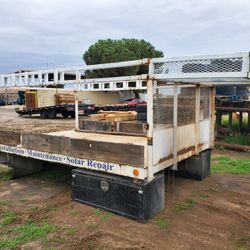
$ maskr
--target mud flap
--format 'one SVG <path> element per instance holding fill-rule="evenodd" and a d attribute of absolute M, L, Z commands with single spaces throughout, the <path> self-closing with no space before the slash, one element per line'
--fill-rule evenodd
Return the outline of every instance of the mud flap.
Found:
<path fill-rule="evenodd" d="M 153 181 L 150 182 L 134 183 L 133 179 L 107 174 L 76 169 L 72 171 L 73 200 L 88 204 L 122 215 L 129 217 L 144 223 L 155 215 L 165 207 L 165 181 L 164 174 L 162 173 L 157 174 Z"/>

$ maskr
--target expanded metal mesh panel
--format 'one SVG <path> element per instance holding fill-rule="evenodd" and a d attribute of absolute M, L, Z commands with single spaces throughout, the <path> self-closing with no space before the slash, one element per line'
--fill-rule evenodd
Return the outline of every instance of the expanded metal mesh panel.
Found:
<path fill-rule="evenodd" d="M 238 72 L 242 72 L 243 61 L 243 57 L 239 57 L 235 58 L 226 58 L 204 59 L 198 59 L 182 60 L 174 61 L 158 62 L 154 63 L 154 74 L 177 74 L 184 73 L 182 74 L 199 73 L 219 73 Z"/>
<path fill-rule="evenodd" d="M 200 120 L 207 119 L 209 118 L 210 112 L 210 88 L 206 87 L 202 87 L 201 89 L 200 96 Z"/>
<path fill-rule="evenodd" d="M 193 87 L 182 87 L 184 88 L 179 88 L 178 95 L 178 111 L 177 119 L 178 125 L 183 125 L 191 123 L 195 123 L 195 111 L 196 97 L 195 92 L 196 94 L 196 89 Z"/>
<path fill-rule="evenodd" d="M 174 86 L 167 83 L 167 82 L 162 81 L 157 83 L 158 84 L 154 87 L 153 104 L 153 121 L 155 127 L 169 126 L 173 125 L 174 119 L 173 115 L 174 111 Z M 196 88 L 191 86 L 192 87 L 182 86 L 177 86 L 177 122 L 179 126 L 186 125 L 186 124 L 195 123 L 195 116 L 196 94 Z"/>
<path fill-rule="evenodd" d="M 172 125 L 173 123 L 173 108 L 174 100 L 173 96 L 174 90 L 173 86 L 165 86 L 168 84 L 163 82 L 158 82 L 156 87 L 154 88 L 153 103 L 153 121 L 155 126 Z"/>

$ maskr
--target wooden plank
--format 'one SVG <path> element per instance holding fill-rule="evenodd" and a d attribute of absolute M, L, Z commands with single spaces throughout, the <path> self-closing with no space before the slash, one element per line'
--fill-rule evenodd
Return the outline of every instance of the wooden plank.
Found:
<path fill-rule="evenodd" d="M 105 118 L 104 114 L 92 114 L 94 115 L 90 115 L 90 120 L 95 121 L 99 121 Z"/>
<path fill-rule="evenodd" d="M 145 135 L 147 134 L 147 130 L 146 128 L 147 124 L 145 123 L 129 122 L 119 122 L 118 124 L 119 132 L 128 133 L 136 134 Z"/>
<path fill-rule="evenodd" d="M 105 116 L 105 121 L 115 122 L 126 121 L 134 120 L 136 119 L 136 115 L 130 114 L 126 114 L 128 115 L 109 115 Z"/>
<path fill-rule="evenodd" d="M 54 136 L 43 134 L 23 134 L 22 137 L 22 141 L 21 145 L 23 148 L 30 149 L 47 152 L 58 154 L 65 154 L 65 155 L 69 154 L 69 138 L 63 136 L 57 137 L 59 136 Z"/>
<path fill-rule="evenodd" d="M 81 158 L 85 159 L 89 159 L 102 161 L 121 164 L 134 166 L 137 167 L 144 167 L 144 147 L 136 145 L 119 143 L 114 143 L 98 141 L 94 141 L 81 139 L 70 139 L 70 155 Z"/>
<path fill-rule="evenodd" d="M 19 132 L 7 131 L 0 131 L 0 144 L 7 145 L 15 146 L 20 144 L 20 134 Z"/>
<path fill-rule="evenodd" d="M 90 120 L 97 121 L 105 120 L 106 121 L 115 122 L 124 121 L 135 120 L 136 118 L 136 112 L 130 111 L 101 111 L 97 114 L 90 115 Z"/>
<path fill-rule="evenodd" d="M 111 122 L 103 121 L 94 121 L 85 119 L 81 121 L 81 126 L 83 130 L 96 131 L 116 131 L 116 124 L 115 124 Z"/>

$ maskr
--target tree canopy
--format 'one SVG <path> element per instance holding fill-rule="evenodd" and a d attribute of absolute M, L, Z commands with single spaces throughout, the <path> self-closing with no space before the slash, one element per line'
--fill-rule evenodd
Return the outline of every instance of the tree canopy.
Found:
<path fill-rule="evenodd" d="M 83 55 L 83 59 L 87 65 L 118 62 L 132 60 L 147 58 L 163 57 L 164 55 L 162 51 L 156 50 L 154 46 L 144 40 L 132 39 L 124 39 L 116 40 L 108 39 L 104 40 L 100 40 L 95 43 L 89 47 L 87 51 Z M 147 73 L 147 67 L 143 66 L 134 66 L 132 67 L 120 68 L 100 70 L 89 71 L 85 72 L 87 77 L 96 77 L 94 78 L 103 77 L 110 77 L 130 75 L 135 75 Z"/>

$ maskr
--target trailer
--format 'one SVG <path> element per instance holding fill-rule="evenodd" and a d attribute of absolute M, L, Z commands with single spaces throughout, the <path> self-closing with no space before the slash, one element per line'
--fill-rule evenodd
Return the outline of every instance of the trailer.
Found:
<path fill-rule="evenodd" d="M 59 88 L 53 87 L 55 88 L 29 88 L 24 91 L 25 95 L 25 107 L 15 109 L 16 113 L 22 116 L 27 115 L 31 116 L 34 115 L 40 115 L 44 119 L 55 119 L 59 113 L 65 118 L 72 117 L 70 118 L 75 118 L 75 98 L 82 100 L 78 104 L 78 109 L 81 115 L 85 115 L 89 114 L 94 113 L 101 109 L 108 110 L 116 110 L 130 108 L 136 105 L 114 105 L 120 100 L 117 93 L 108 93 L 102 97 L 100 97 L 100 93 L 89 93 L 85 92 L 77 93 L 75 91 L 66 89 Z M 91 101 L 97 103 L 96 105 L 90 104 L 89 98 L 91 98 Z M 114 103 L 108 105 L 104 105 L 105 102 Z"/>
<path fill-rule="evenodd" d="M 138 115 L 125 113 L 104 115 L 101 111 L 95 117 L 89 116 L 84 118 L 80 117 L 78 108 L 79 100 L 76 95 L 75 102 L 75 130 L 46 133 L 17 133 L 4 132 L 0 133 L 0 151 L 9 155 L 10 163 L 17 175 L 23 175 L 38 171 L 44 161 L 62 164 L 72 167 L 72 195 L 74 200 L 102 208 L 144 222 L 151 218 L 165 207 L 165 172 L 170 169 L 176 174 L 201 180 L 210 174 L 210 152 L 214 145 L 215 97 L 215 86 L 225 84 L 235 85 L 236 80 L 240 84 L 248 84 L 250 81 L 249 68 L 250 70 L 249 53 L 235 53 L 235 54 L 189 57 L 144 59 L 133 61 L 77 67 L 1 76 L 3 87 L 8 87 L 17 82 L 27 86 L 37 85 L 32 79 L 37 79 L 46 86 L 50 84 L 47 75 L 53 72 L 55 85 L 65 83 L 63 76 L 65 72 L 75 72 L 75 91 L 81 93 L 101 93 L 101 98 L 105 98 L 106 93 L 111 93 L 114 103 L 121 92 L 132 94 L 134 89 L 145 93 L 147 105 L 136 110 Z M 136 76 L 115 77 L 95 79 L 82 79 L 81 75 L 87 70 L 140 66 L 148 66 L 148 74 Z M 145 120 L 139 119 L 146 116 Z"/>

